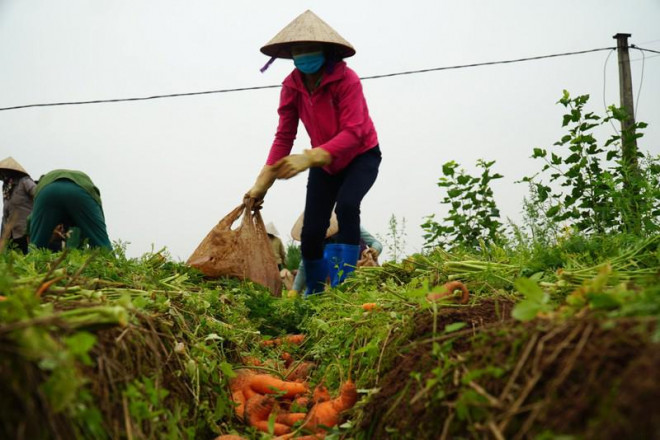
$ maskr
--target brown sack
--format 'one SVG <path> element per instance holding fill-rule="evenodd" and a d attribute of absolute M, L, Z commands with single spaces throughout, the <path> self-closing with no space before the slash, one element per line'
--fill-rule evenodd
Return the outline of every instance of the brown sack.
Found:
<path fill-rule="evenodd" d="M 370 253 L 368 248 L 362 251 L 360 258 L 357 262 L 356 267 L 375 267 L 380 266 L 378 262 L 377 257 L 375 257 Z"/>
<path fill-rule="evenodd" d="M 266 287 L 275 295 L 281 295 L 281 283 L 280 276 L 270 242 L 261 216 L 259 211 L 254 212 L 246 204 L 241 204 L 221 220 L 206 236 L 188 259 L 187 264 L 198 269 L 207 276 L 212 277 L 228 276 L 251 280 Z M 230 226 L 243 214 L 240 226 L 236 229 L 232 230 Z"/>

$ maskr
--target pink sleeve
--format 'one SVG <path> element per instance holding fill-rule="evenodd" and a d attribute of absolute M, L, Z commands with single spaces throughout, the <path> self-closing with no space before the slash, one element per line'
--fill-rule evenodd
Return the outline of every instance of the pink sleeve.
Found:
<path fill-rule="evenodd" d="M 355 155 L 356 145 L 359 145 L 364 134 L 365 124 L 365 119 L 368 118 L 368 111 L 361 84 L 356 74 L 351 71 L 351 76 L 348 81 L 341 81 L 338 85 L 337 91 L 339 114 L 339 131 L 332 139 L 320 146 L 331 154 L 335 158 Z"/>
<path fill-rule="evenodd" d="M 277 131 L 265 165 L 272 165 L 282 158 L 288 155 L 292 148 L 297 132 L 299 117 L 297 105 L 297 98 L 298 92 L 294 89 L 289 87 L 283 86 L 281 90 L 279 108 L 278 106 L 279 121 Z"/>

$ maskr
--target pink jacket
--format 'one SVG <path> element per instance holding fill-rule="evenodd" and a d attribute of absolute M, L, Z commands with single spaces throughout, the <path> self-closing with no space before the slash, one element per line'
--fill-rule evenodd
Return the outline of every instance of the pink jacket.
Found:
<path fill-rule="evenodd" d="M 272 165 L 290 153 L 297 133 L 298 119 L 302 120 L 310 138 L 313 148 L 320 147 L 329 152 L 333 158 L 331 164 L 322 168 L 329 173 L 335 174 L 342 170 L 357 156 L 378 145 L 377 135 L 367 107 L 359 77 L 342 61 L 337 64 L 332 73 L 323 76 L 321 84 L 311 95 L 305 88 L 301 73 L 296 69 L 284 80 L 278 109 L 279 125 L 266 164 Z"/>

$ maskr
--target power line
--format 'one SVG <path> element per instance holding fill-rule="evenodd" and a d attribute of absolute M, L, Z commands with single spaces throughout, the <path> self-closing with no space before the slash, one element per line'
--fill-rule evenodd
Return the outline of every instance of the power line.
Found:
<path fill-rule="evenodd" d="M 646 51 L 658 54 L 660 54 L 660 51 L 653 50 L 649 49 L 642 48 L 637 46 L 633 44 L 629 47 L 637 49 L 641 51 Z"/>
<path fill-rule="evenodd" d="M 471 64 L 451 66 L 409 71 L 378 75 L 363 77 L 361 78 L 362 80 L 377 79 L 396 76 L 430 72 L 437 71 L 449 70 L 483 66 L 514 63 L 558 57 L 583 54 L 594 52 L 609 50 L 615 50 L 617 47 L 609 47 L 605 48 L 601 48 L 581 51 L 531 57 L 500 61 L 486 62 Z"/>
<path fill-rule="evenodd" d="M 141 101 L 212 94 L 228 93 L 277 88 L 281 88 L 281 85 L 274 85 L 247 87 L 194 92 L 178 93 L 140 97 L 108 99 L 47 103 L 31 104 L 0 108 L 0 111 L 6 111 L 38 107 L 46 107 L 78 105 Z M 362 77 L 363 80 L 377 79 L 439 71 L 460 69 L 494 65 L 516 63 L 551 58 L 584 54 L 588 53 L 608 50 L 609 51 L 616 49 L 616 47 L 607 47 L 573 52 L 569 52 L 515 59 L 450 66 L 416 70 L 407 71 Z M 640 50 L 648 50 L 639 48 L 632 46 Z"/>

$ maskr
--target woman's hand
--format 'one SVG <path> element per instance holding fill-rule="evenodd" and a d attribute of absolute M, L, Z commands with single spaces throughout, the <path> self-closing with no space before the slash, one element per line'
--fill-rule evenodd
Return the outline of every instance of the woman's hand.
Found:
<path fill-rule="evenodd" d="M 275 167 L 266 165 L 262 169 L 254 184 L 244 196 L 244 203 L 252 199 L 252 203 L 254 207 L 260 207 L 268 190 L 272 185 L 276 177 L 275 172 Z"/>
<path fill-rule="evenodd" d="M 287 156 L 279 160 L 273 167 L 275 170 L 275 174 L 278 179 L 288 179 L 312 167 L 318 167 L 330 164 L 332 159 L 330 153 L 321 148 L 315 148 L 313 149 L 304 150 L 303 154 L 295 154 Z"/>

